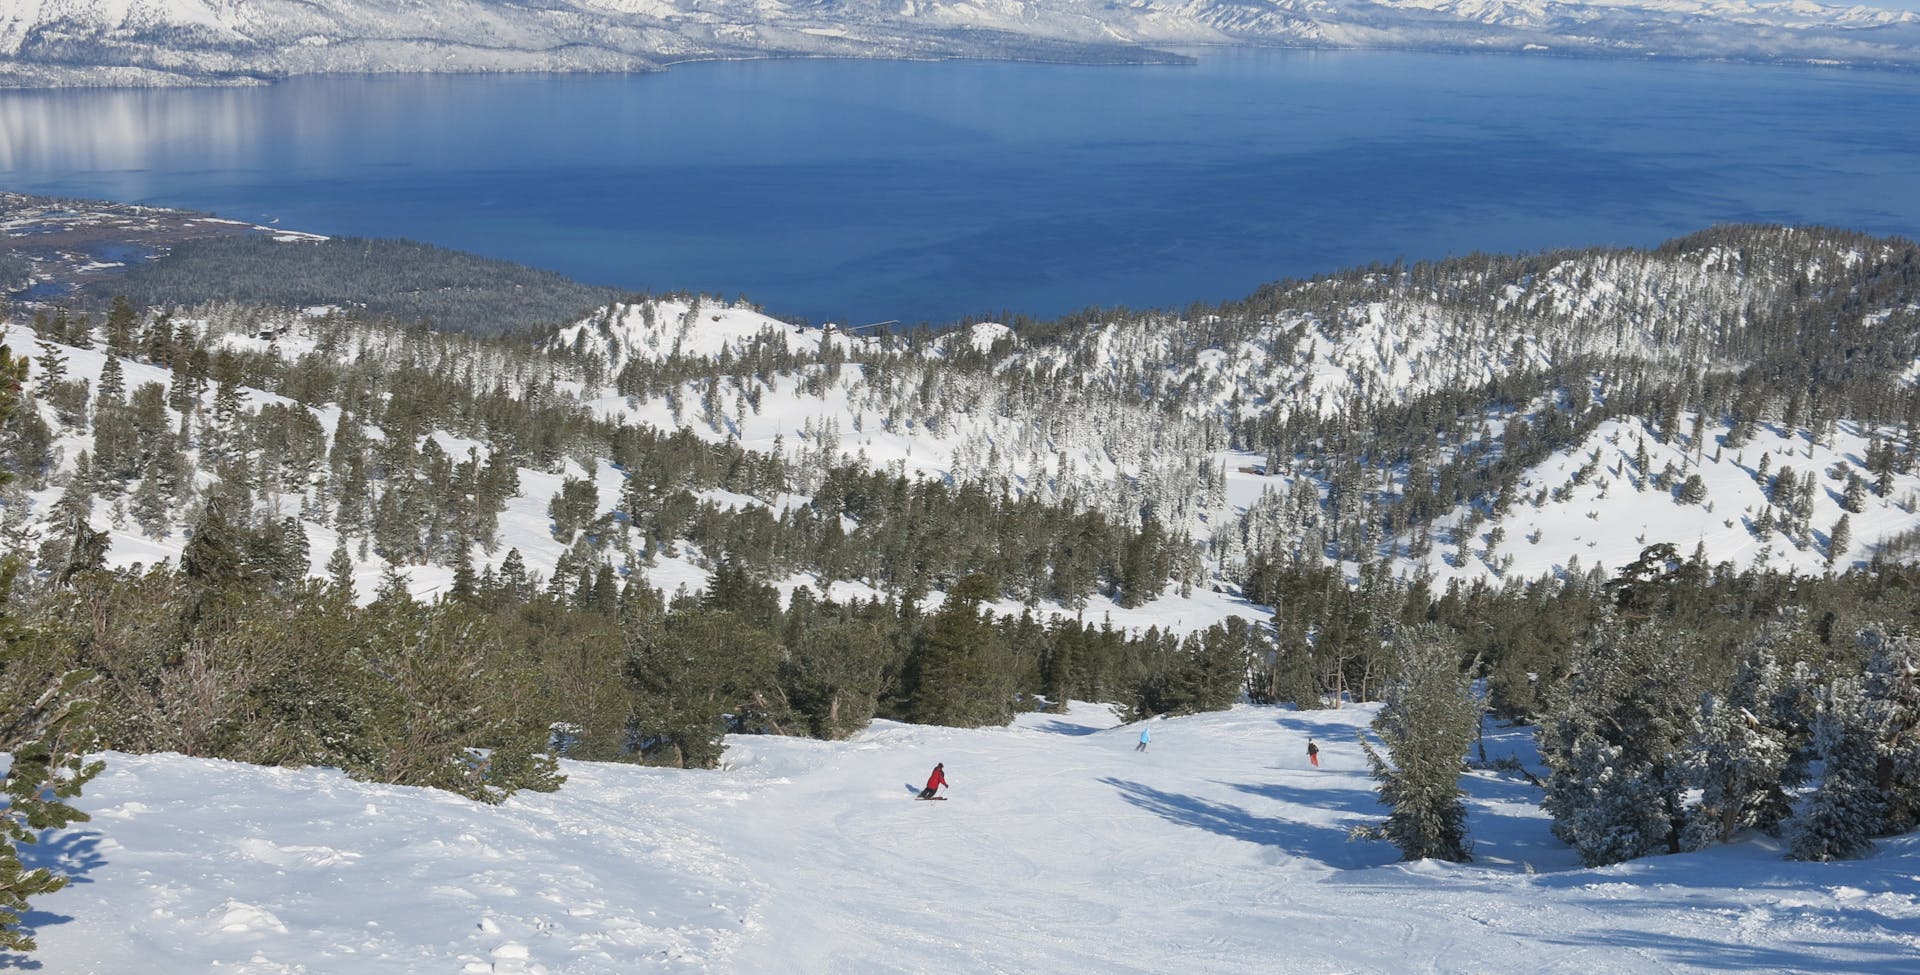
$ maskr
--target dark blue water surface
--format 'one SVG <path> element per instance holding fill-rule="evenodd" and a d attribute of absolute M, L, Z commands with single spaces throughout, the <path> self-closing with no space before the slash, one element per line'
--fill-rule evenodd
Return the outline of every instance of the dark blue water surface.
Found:
<path fill-rule="evenodd" d="M 775 313 L 821 320 L 947 320 L 1005 310 L 1045 316 L 1091 305 L 1167 306 L 1239 297 L 1264 281 L 1396 258 L 1603 244 L 1648 244 L 1725 220 L 1821 223 L 1884 233 L 1920 233 L 1920 76 L 1827 70 L 1485 56 L 1204 50 L 1194 67 L 1088 67 L 1010 63 L 807 61 L 690 64 L 656 76 L 317 77 L 249 90 L 0 92 L 0 188 L 181 206 L 327 234 L 408 237 L 556 270 L 586 281 L 641 289 L 743 294 Z"/>

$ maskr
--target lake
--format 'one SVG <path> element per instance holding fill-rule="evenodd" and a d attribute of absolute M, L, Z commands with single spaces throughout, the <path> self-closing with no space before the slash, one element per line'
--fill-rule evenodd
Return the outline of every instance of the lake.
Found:
<path fill-rule="evenodd" d="M 307 78 L 256 89 L 0 92 L 0 188 L 185 207 L 325 234 L 408 237 L 548 268 L 597 284 L 746 296 L 776 313 L 822 321 L 936 321 L 1009 312 L 1048 316 L 1092 305 L 1169 306 L 1239 297 L 1266 281 L 1377 261 L 1598 244 L 1644 245 L 1726 220 L 1817 223 L 1914 236 L 1920 223 L 1920 76 L 1837 70 L 1491 56 L 1225 49 L 1198 52 L 1197 66 L 1109 67 L 973 62 L 772 61 L 692 64 L 645 76 L 418 76 Z"/>

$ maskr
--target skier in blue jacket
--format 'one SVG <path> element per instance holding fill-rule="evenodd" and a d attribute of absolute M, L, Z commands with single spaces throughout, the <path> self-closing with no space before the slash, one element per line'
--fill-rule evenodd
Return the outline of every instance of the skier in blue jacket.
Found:
<path fill-rule="evenodd" d="M 1140 734 L 1138 743 L 1136 747 L 1136 751 L 1145 751 L 1150 743 L 1151 737 L 1149 728 L 1143 725 Z"/>

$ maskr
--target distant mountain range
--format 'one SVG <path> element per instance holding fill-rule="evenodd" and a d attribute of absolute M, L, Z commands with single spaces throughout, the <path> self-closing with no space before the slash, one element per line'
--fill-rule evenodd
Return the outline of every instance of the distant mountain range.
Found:
<path fill-rule="evenodd" d="M 1910 68 L 1920 66 L 1920 15 L 1863 6 L 1734 0 L 1110 0 L 545 0 L 533 4 L 494 0 L 9 0 L 0 6 L 0 86 L 243 84 L 314 73 L 533 71 L 639 72 L 689 60 L 778 57 L 991 58 L 1092 62 L 1179 61 L 1167 48 L 1228 44 L 1321 48 L 1526 52 L 1573 56 L 1704 59 Z"/>

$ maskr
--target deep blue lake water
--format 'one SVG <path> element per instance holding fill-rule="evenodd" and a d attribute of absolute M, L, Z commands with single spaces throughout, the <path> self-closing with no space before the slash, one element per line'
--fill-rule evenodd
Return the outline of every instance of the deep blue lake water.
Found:
<path fill-rule="evenodd" d="M 1590 244 L 1649 244 L 1725 220 L 1817 223 L 1916 236 L 1920 223 L 1920 76 L 1846 71 L 1485 56 L 1218 50 L 1191 67 L 1100 67 L 968 62 L 771 61 L 682 65 L 662 75 L 317 78 L 246 90 L 0 92 L 0 188 L 186 207 L 326 234 L 407 237 L 550 268 L 583 280 L 640 289 L 743 294 L 774 312 L 822 321 L 933 320 L 1012 311 L 1046 316 L 1092 305 L 1167 306 L 1239 297 L 1265 281 L 1371 262 Z"/>

